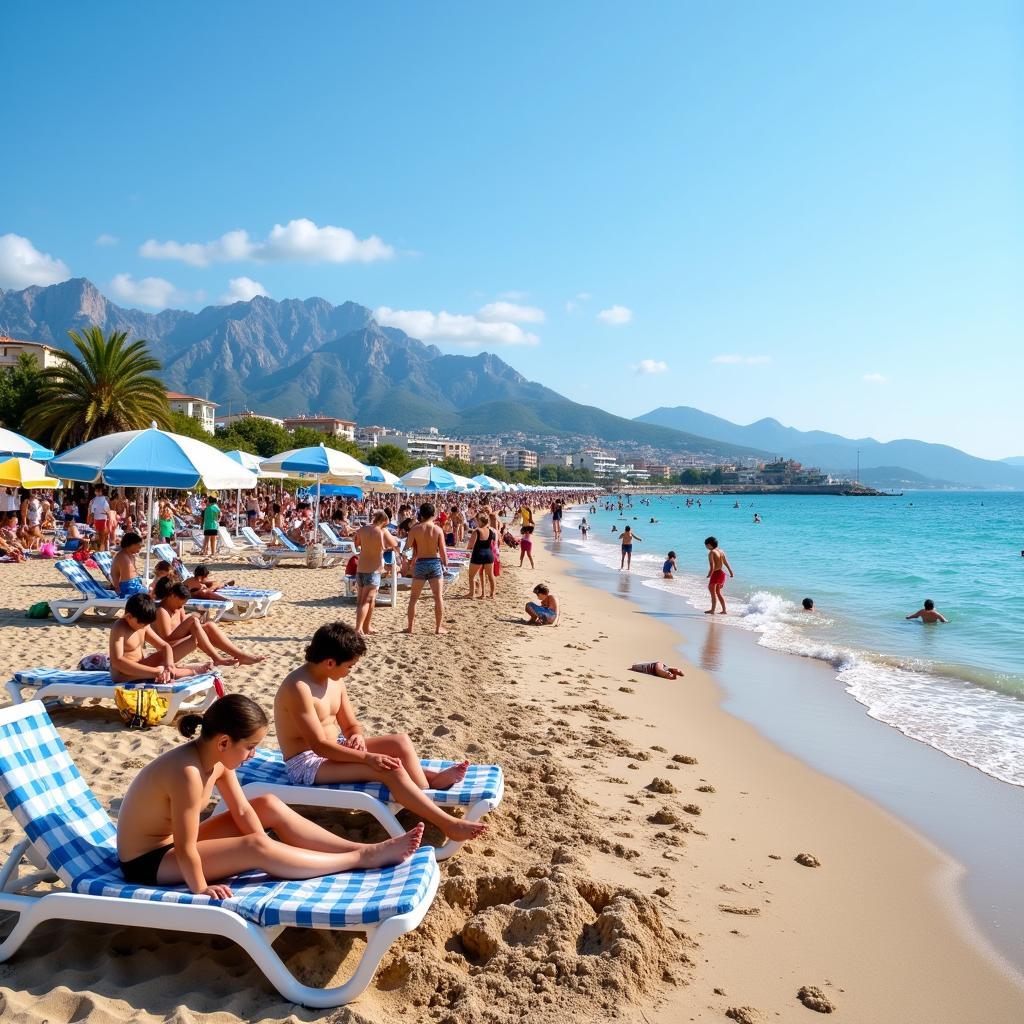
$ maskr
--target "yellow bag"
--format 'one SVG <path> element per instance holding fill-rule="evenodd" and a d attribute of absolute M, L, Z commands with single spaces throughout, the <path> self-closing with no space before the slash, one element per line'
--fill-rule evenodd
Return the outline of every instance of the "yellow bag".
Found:
<path fill-rule="evenodd" d="M 159 725 L 166 715 L 169 708 L 169 700 L 151 688 L 128 689 L 116 687 L 114 693 L 116 706 L 130 729 Z"/>

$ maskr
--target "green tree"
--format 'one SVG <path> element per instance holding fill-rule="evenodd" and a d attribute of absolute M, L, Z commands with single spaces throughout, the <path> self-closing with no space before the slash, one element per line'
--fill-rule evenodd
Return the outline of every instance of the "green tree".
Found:
<path fill-rule="evenodd" d="M 267 458 L 295 447 L 291 433 L 282 426 L 267 420 L 251 417 L 236 421 L 228 428 L 217 431 L 216 443 L 226 451 L 241 450 Z"/>
<path fill-rule="evenodd" d="M 384 444 L 372 448 L 366 453 L 365 462 L 370 465 L 378 466 L 390 472 L 400 476 L 407 472 L 414 467 L 413 461 L 405 450 L 395 445 Z"/>
<path fill-rule="evenodd" d="M 170 424 L 170 411 L 163 382 L 156 376 L 161 364 L 148 353 L 148 341 L 140 339 L 130 343 L 126 332 L 113 332 L 107 338 L 99 327 L 93 326 L 81 333 L 68 331 L 75 351 L 63 354 L 60 363 L 41 372 L 38 401 L 25 415 L 25 429 L 48 440 L 53 448 L 66 447 L 114 432 L 146 428 L 152 421 L 165 428 Z"/>
<path fill-rule="evenodd" d="M 39 390 L 42 371 L 35 359 L 26 353 L 21 353 L 15 365 L 7 368 L 0 374 L 0 423 L 16 431 L 22 431 L 27 412 L 39 403 Z"/>
<path fill-rule="evenodd" d="M 170 416 L 170 422 L 168 428 L 173 433 L 200 440 L 215 447 L 221 448 L 220 439 L 206 431 L 196 419 L 180 411 L 171 411 Z"/>
<path fill-rule="evenodd" d="M 474 468 L 468 462 L 453 458 L 449 458 L 441 461 L 438 465 L 449 472 L 468 477 L 473 476 L 475 472 Z"/>

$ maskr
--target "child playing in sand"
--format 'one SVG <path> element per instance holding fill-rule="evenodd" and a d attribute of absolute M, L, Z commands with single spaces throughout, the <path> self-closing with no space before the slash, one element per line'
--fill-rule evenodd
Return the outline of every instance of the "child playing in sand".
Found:
<path fill-rule="evenodd" d="M 158 604 L 153 629 L 162 639 L 174 647 L 176 660 L 197 647 L 210 657 L 215 665 L 253 665 L 263 661 L 266 657 L 248 654 L 233 644 L 218 624 L 210 622 L 202 623 L 198 616 L 184 609 L 191 595 L 185 583 L 174 582 L 170 576 L 164 576 L 155 582 L 155 594 Z"/>
<path fill-rule="evenodd" d="M 528 524 L 521 527 L 520 534 L 520 567 L 522 567 L 525 558 L 528 558 L 531 569 L 535 568 L 532 552 L 533 543 L 532 539 L 532 535 L 534 531 L 534 526 Z"/>
<path fill-rule="evenodd" d="M 533 592 L 538 598 L 540 602 L 528 602 L 525 608 L 528 615 L 527 624 L 544 625 L 556 625 L 559 614 L 559 608 L 557 599 L 550 591 L 549 587 L 542 583 L 533 587 Z"/>
<path fill-rule="evenodd" d="M 923 607 L 914 613 L 906 616 L 906 620 L 920 619 L 924 624 L 947 623 L 949 622 L 942 614 L 935 610 L 934 601 L 927 598 L 924 602 Z"/>
<path fill-rule="evenodd" d="M 435 509 L 431 503 L 422 503 L 418 515 L 418 523 L 410 530 L 406 549 L 413 552 L 412 582 L 409 602 L 406 634 L 413 632 L 416 605 L 424 584 L 429 582 L 434 601 L 436 635 L 443 635 L 448 631 L 442 626 L 444 610 L 443 593 L 444 572 L 448 565 L 447 553 L 443 531 L 434 521 Z"/>
<path fill-rule="evenodd" d="M 660 661 L 649 663 L 636 663 L 631 666 L 631 671 L 657 676 L 666 679 L 676 679 L 681 677 L 685 674 L 680 669 L 666 666 L 664 662 Z"/>
<path fill-rule="evenodd" d="M 202 716 L 192 713 L 182 718 L 178 730 L 192 741 L 167 751 L 145 766 L 127 790 L 117 818 L 117 851 L 125 882 L 148 886 L 172 886 L 184 883 L 191 892 L 219 899 L 230 899 L 233 891 L 219 881 L 254 869 L 280 879 L 308 879 L 355 869 L 381 868 L 406 861 L 419 847 L 424 826 L 420 824 L 402 836 L 369 846 L 341 838 L 302 817 L 274 796 L 245 797 L 234 771 L 252 756 L 267 734 L 268 719 L 260 707 L 246 695 L 232 694 L 218 699 Z M 215 788 L 226 803 L 228 812 L 200 820 Z M 277 838 L 266 835 L 271 828 Z"/>
<path fill-rule="evenodd" d="M 663 566 L 663 578 L 668 579 L 673 579 L 677 567 L 676 562 L 677 557 L 675 551 L 669 551 Z"/>
<path fill-rule="evenodd" d="M 122 537 L 120 548 L 111 563 L 111 582 L 117 596 L 126 598 L 138 593 L 146 593 L 147 589 L 138 571 L 135 560 L 143 545 L 143 540 L 137 533 L 127 532 Z"/>
<path fill-rule="evenodd" d="M 469 761 L 462 761 L 443 771 L 424 771 L 408 735 L 365 736 L 353 709 L 343 681 L 366 651 L 366 641 L 347 624 L 337 622 L 319 627 L 305 651 L 305 664 L 288 674 L 275 697 L 274 713 L 277 736 L 291 783 L 304 786 L 346 782 L 374 782 L 386 785 L 396 801 L 422 818 L 436 825 L 448 838 L 464 841 L 480 836 L 487 826 L 462 820 L 448 815 L 424 794 L 425 789 L 447 789 L 464 779 Z"/>
<path fill-rule="evenodd" d="M 195 599 L 227 601 L 226 597 L 217 592 L 222 588 L 235 585 L 235 581 L 218 582 L 213 579 L 207 566 L 202 564 L 195 567 L 192 577 L 184 581 L 190 592 L 191 597 Z"/>
<path fill-rule="evenodd" d="M 715 614 L 716 608 L 716 601 L 721 604 L 721 614 L 727 614 L 726 606 L 722 592 L 726 577 L 725 572 L 727 568 L 730 577 L 734 577 L 734 573 L 724 551 L 719 548 L 717 539 L 712 536 L 705 539 L 705 546 L 708 551 L 709 569 L 707 576 L 709 583 L 708 587 L 711 597 L 711 608 L 704 614 Z"/>
<path fill-rule="evenodd" d="M 147 593 L 138 593 L 127 599 L 123 617 L 112 626 L 109 641 L 109 651 L 112 679 L 116 682 L 131 682 L 142 679 L 153 679 L 160 683 L 209 671 L 212 663 L 178 666 L 176 662 L 178 657 L 183 657 L 195 647 L 194 642 L 188 647 L 183 643 L 179 648 L 167 642 L 156 633 L 152 626 L 156 619 L 157 609 L 153 600 Z M 145 647 L 147 642 L 156 649 L 152 654 L 145 655 Z"/>

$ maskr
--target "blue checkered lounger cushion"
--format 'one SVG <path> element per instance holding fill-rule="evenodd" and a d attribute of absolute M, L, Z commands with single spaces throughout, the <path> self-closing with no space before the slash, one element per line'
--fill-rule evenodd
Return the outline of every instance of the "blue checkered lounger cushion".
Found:
<path fill-rule="evenodd" d="M 140 680 L 124 683 L 115 683 L 109 672 L 94 671 L 65 670 L 53 668 L 33 668 L 14 672 L 13 678 L 19 685 L 39 688 L 56 683 L 74 685 L 121 687 L 125 689 L 146 688 L 164 692 L 175 693 L 185 691 L 198 684 L 214 685 L 215 675 L 210 673 L 177 679 L 172 683 L 158 684 L 151 680 Z"/>

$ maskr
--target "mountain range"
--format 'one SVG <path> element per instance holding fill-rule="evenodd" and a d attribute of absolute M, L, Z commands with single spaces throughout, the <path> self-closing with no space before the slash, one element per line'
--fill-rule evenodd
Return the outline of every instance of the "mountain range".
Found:
<path fill-rule="evenodd" d="M 1024 489 L 1024 466 L 1014 458 L 1001 461 L 981 459 L 949 446 L 908 439 L 880 442 L 870 437 L 853 439 L 822 431 L 804 431 L 785 426 L 776 419 L 766 418 L 747 425 L 740 425 L 691 407 L 658 408 L 638 418 L 642 422 L 697 433 L 720 441 L 758 448 L 839 474 L 853 476 L 859 459 L 861 481 L 877 487 L 962 487 Z"/>
<path fill-rule="evenodd" d="M 321 298 L 276 301 L 266 297 L 191 312 L 171 309 L 154 314 L 118 307 L 86 279 L 78 278 L 53 285 L 0 293 L 0 334 L 69 349 L 68 330 L 96 325 L 148 340 L 168 387 L 219 402 L 221 413 L 246 409 L 277 416 L 317 413 L 407 430 L 432 426 L 467 437 L 521 431 L 536 435 L 593 437 L 611 445 L 628 442 L 666 450 L 698 452 L 726 459 L 764 455 L 745 446 L 694 436 L 669 427 L 640 423 L 574 402 L 524 377 L 494 354 L 450 355 L 392 328 L 379 326 L 369 309 L 350 301 L 336 306 Z"/>

